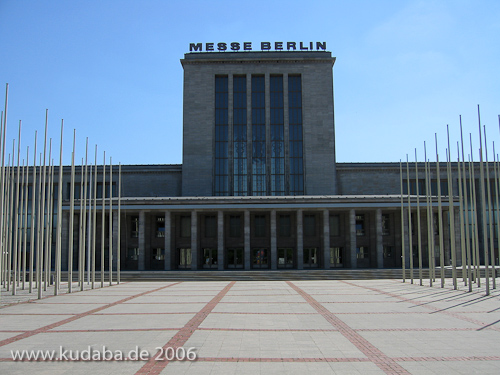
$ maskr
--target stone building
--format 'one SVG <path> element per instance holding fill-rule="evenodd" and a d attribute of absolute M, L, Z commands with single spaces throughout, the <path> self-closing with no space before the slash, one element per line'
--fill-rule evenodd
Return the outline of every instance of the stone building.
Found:
<path fill-rule="evenodd" d="M 183 165 L 122 165 L 120 236 L 121 270 L 216 270 L 375 268 L 401 267 L 403 242 L 408 255 L 410 235 L 405 228 L 416 226 L 416 211 L 409 219 L 407 207 L 401 215 L 401 185 L 406 195 L 408 189 L 405 169 L 402 182 L 399 163 L 336 163 L 333 82 L 334 57 L 327 51 L 263 51 L 259 52 L 188 52 L 181 61 L 184 70 Z M 101 238 L 104 238 L 105 262 L 110 239 L 115 253 L 118 240 L 117 202 L 115 197 L 110 227 L 109 211 L 105 213 L 104 232 L 101 225 L 102 165 L 97 174 L 96 266 L 100 268 Z M 433 231 L 422 230 L 422 251 L 426 252 L 431 239 L 439 246 L 439 229 L 437 225 L 437 197 L 432 198 L 432 215 L 428 217 L 425 197 L 420 197 L 421 228 L 427 228 L 427 220 L 433 220 Z M 460 245 L 459 215 L 454 215 L 455 233 L 450 238 L 448 200 L 443 196 L 443 242 L 448 263 L 451 240 Z M 64 167 L 63 248 L 69 247 L 70 168 Z M 74 250 L 76 260 L 79 243 L 80 200 L 77 200 L 74 221 Z M 416 207 L 415 167 L 410 173 L 411 206 Z M 453 164 L 451 182 L 454 194 L 458 194 L 457 164 Z M 448 195 L 446 166 L 442 165 L 441 173 L 443 195 Z M 414 228 L 411 235 L 414 261 L 418 261 L 417 235 Z M 114 165 L 112 179 L 113 197 L 117 195 L 118 168 Z M 424 164 L 419 164 L 419 193 L 423 194 Z M 436 165 L 431 167 L 432 193 L 436 195 Z M 76 200 L 80 197 L 80 172 L 76 170 Z M 423 265 L 428 266 L 429 258 L 423 255 Z M 107 170 L 105 186 L 109 186 L 109 174 Z M 439 250 L 434 256 L 439 260 Z"/>

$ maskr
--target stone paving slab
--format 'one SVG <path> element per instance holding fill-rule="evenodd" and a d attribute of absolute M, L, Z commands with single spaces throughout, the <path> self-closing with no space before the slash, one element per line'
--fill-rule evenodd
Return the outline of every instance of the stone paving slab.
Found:
<path fill-rule="evenodd" d="M 19 290 L 17 296 L 11 296 L 2 289 L 0 315 L 0 374 L 183 374 L 448 374 L 500 374 L 500 291 L 491 288 L 491 296 L 485 296 L 484 289 L 475 286 L 471 294 L 462 283 L 456 291 L 448 279 L 443 289 L 438 282 L 433 286 L 404 283 L 400 280 L 313 280 L 308 281 L 129 282 L 92 289 L 86 283 L 82 292 L 73 284 L 74 293 L 55 296 L 49 287 L 42 300 L 36 299 L 36 290 L 32 294 Z M 13 353 L 17 355 L 52 355 L 63 360 L 13 360 Z M 193 361 L 165 360 L 168 355 L 184 356 L 189 348 L 198 358 Z M 103 360 L 109 354 L 113 361 Z M 142 350 L 143 358 L 136 358 Z"/>

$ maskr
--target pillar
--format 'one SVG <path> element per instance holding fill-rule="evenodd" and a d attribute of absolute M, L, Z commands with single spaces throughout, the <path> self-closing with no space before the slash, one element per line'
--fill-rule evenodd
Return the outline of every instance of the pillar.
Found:
<path fill-rule="evenodd" d="M 299 209 L 297 212 L 297 252 L 296 250 L 297 258 L 297 269 L 302 270 L 303 268 L 303 211 Z"/>
<path fill-rule="evenodd" d="M 376 250 L 377 268 L 384 268 L 383 247 L 382 223 L 382 210 L 377 208 L 376 213 Z"/>
<path fill-rule="evenodd" d="M 245 210 L 244 213 L 244 269 L 246 270 L 250 270 L 250 258 L 251 260 L 250 251 L 250 214 L 249 210 Z"/>
<path fill-rule="evenodd" d="M 224 268 L 224 220 L 223 211 L 218 211 L 217 214 L 217 222 L 218 232 L 217 236 L 218 261 L 217 259 L 218 265 L 218 270 L 223 270 Z"/>
<path fill-rule="evenodd" d="M 323 241 L 324 253 L 323 257 L 324 261 L 324 269 L 330 269 L 330 226 L 329 219 L 330 215 L 328 210 L 324 209 L 326 210 L 323 210 Z"/>
<path fill-rule="evenodd" d="M 139 245 L 139 249 L 138 270 L 145 270 L 145 211 L 140 211 L 139 214 L 139 240 L 138 238 Z"/>
<path fill-rule="evenodd" d="M 193 210 L 191 213 L 191 255 L 192 257 L 191 270 L 197 270 L 198 268 L 198 257 L 197 236 L 197 212 Z"/>
<path fill-rule="evenodd" d="M 270 222 L 271 220 L 270 225 L 271 225 L 270 230 L 271 237 L 270 238 L 270 242 L 271 250 L 270 248 L 271 265 L 271 269 L 273 270 L 277 270 L 277 236 L 276 215 L 276 210 L 271 210 Z"/>
<path fill-rule="evenodd" d="M 356 216 L 355 211 L 356 210 L 352 209 L 349 212 L 349 231 L 350 239 L 349 237 L 350 254 L 351 268 L 355 269 L 357 266 L 356 240 L 356 235 L 357 237 L 356 230 Z"/>
<path fill-rule="evenodd" d="M 171 235 L 171 215 L 170 211 L 165 211 L 164 215 L 165 219 L 164 226 L 165 224 L 164 241 L 165 256 L 164 261 L 164 270 L 172 270 L 172 263 L 174 258 L 173 253 L 171 246 L 172 242 L 171 241 L 172 236 Z"/>

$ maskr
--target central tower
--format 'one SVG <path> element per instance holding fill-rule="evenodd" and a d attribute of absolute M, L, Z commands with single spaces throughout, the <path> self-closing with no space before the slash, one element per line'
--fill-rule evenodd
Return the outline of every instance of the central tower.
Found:
<path fill-rule="evenodd" d="M 335 195 L 336 188 L 334 113 L 332 68 L 335 61 L 330 52 L 319 51 L 283 52 L 232 52 L 188 53 L 181 61 L 184 71 L 183 143 L 182 196 L 276 196 L 299 195 Z"/>

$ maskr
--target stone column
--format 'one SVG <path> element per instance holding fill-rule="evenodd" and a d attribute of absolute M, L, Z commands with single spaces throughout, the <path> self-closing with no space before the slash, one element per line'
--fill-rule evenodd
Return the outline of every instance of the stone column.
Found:
<path fill-rule="evenodd" d="M 323 248 L 324 269 L 330 269 L 330 234 L 329 211 L 325 209 L 324 211 L 323 209 L 323 244 L 324 250 Z"/>
<path fill-rule="evenodd" d="M 376 213 L 376 250 L 377 268 L 384 268 L 383 247 L 382 223 L 382 210 L 377 208 Z"/>
<path fill-rule="evenodd" d="M 351 268 L 353 269 L 357 268 L 357 263 L 356 242 L 357 238 L 355 237 L 357 236 L 356 231 L 356 216 L 355 211 L 356 210 L 352 209 L 349 212 L 349 224 L 350 242 L 349 240 L 350 248 L 350 252 Z"/>
<path fill-rule="evenodd" d="M 191 215 L 191 254 L 192 258 L 191 269 L 193 270 L 197 270 L 198 268 L 198 256 L 197 235 L 197 211 L 192 210 Z"/>
<path fill-rule="evenodd" d="M 244 213 L 244 269 L 246 270 L 250 270 L 250 257 L 251 259 L 250 252 L 250 214 L 249 210 L 245 210 Z"/>
<path fill-rule="evenodd" d="M 139 245 L 139 253 L 138 266 L 138 270 L 145 270 L 145 211 L 140 211 L 139 214 L 139 237 L 138 241 Z"/>
<path fill-rule="evenodd" d="M 164 215 L 165 219 L 164 226 L 165 224 L 164 241 L 164 247 L 165 251 L 164 266 L 165 270 L 172 270 L 172 264 L 174 257 L 173 251 L 171 247 L 171 215 L 170 211 L 165 211 Z"/>
<path fill-rule="evenodd" d="M 303 268 L 303 211 L 299 209 L 297 212 L 297 252 L 296 250 L 297 258 L 297 269 L 302 270 Z"/>
<path fill-rule="evenodd" d="M 218 237 L 217 243 L 218 253 L 218 260 L 217 258 L 218 265 L 218 270 L 224 270 L 224 220 L 223 211 L 218 211 L 217 214 L 217 225 L 218 229 L 217 233 Z"/>
<path fill-rule="evenodd" d="M 272 210 L 271 212 L 270 219 L 271 223 L 270 224 L 270 233 L 271 235 L 270 242 L 271 250 L 270 248 L 271 267 L 272 271 L 277 269 L 277 237 L 276 216 L 276 210 Z"/>

